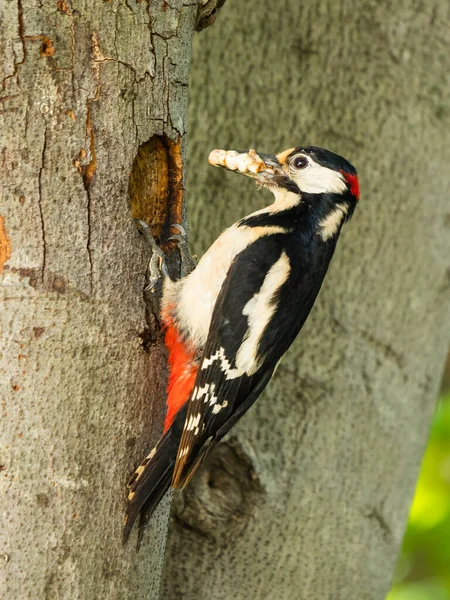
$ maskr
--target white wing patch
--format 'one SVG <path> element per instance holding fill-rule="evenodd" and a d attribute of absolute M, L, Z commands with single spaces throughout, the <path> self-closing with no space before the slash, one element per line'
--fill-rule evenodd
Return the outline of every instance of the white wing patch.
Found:
<path fill-rule="evenodd" d="M 289 259 L 286 253 L 283 251 L 278 261 L 271 267 L 266 276 L 260 290 L 248 301 L 243 310 L 243 314 L 247 316 L 249 326 L 241 346 L 236 357 L 236 364 L 237 370 L 250 376 L 258 370 L 264 357 L 258 356 L 258 347 L 263 334 L 275 312 L 277 305 L 272 302 L 275 295 L 288 278 L 291 270 Z"/>
<path fill-rule="evenodd" d="M 272 301 L 275 295 L 288 278 L 291 269 L 288 255 L 284 251 L 278 260 L 269 270 L 260 289 L 244 306 L 243 313 L 248 319 L 248 328 L 236 356 L 236 367 L 232 368 L 230 362 L 225 354 L 225 350 L 222 346 L 211 356 L 204 358 L 201 368 L 203 370 L 207 369 L 215 362 L 220 362 L 219 367 L 225 375 L 226 379 L 232 380 L 245 374 L 249 376 L 255 373 L 261 365 L 263 357 L 258 356 L 258 349 L 261 338 L 267 326 L 271 320 L 277 307 Z M 200 393 L 206 393 L 205 402 L 209 401 L 211 406 L 218 399 L 213 396 L 214 390 L 211 390 L 207 384 L 208 389 L 204 392 L 204 388 L 194 390 L 193 397 L 200 398 Z"/>

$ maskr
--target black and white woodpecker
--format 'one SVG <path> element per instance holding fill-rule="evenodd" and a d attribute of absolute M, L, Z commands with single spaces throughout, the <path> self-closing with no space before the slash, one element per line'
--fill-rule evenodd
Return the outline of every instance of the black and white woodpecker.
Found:
<path fill-rule="evenodd" d="M 142 527 L 170 486 L 176 488 L 185 486 L 208 454 L 257 399 L 272 377 L 278 364 L 305 323 L 323 282 L 343 224 L 351 217 L 359 197 L 359 186 L 355 168 L 343 158 L 322 148 L 298 146 L 273 156 L 247 152 L 213 150 L 208 162 L 254 178 L 259 185 L 270 189 L 275 198 L 272 204 L 241 219 L 222 233 L 200 260 L 196 268 L 187 259 L 188 275 L 179 280 L 171 281 L 164 266 L 164 257 L 143 225 L 154 251 L 151 272 L 153 283 L 162 276 L 161 320 L 165 329 L 165 341 L 169 351 L 170 374 L 167 393 L 167 413 L 163 435 L 156 446 L 138 467 L 129 483 L 128 505 L 124 531 L 125 542 L 139 513 Z M 177 235 L 182 256 L 186 257 L 186 239 Z M 162 265 L 162 273 L 154 271 L 157 264 Z"/>

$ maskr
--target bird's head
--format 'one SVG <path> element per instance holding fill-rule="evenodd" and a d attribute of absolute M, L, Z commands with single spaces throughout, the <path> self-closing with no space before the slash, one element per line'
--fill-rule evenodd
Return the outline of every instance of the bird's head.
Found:
<path fill-rule="evenodd" d="M 292 205 L 302 203 L 312 207 L 322 221 L 332 214 L 336 219 L 341 215 L 341 221 L 350 219 L 359 198 L 359 185 L 356 170 L 348 161 L 333 152 L 314 146 L 299 146 L 274 155 L 259 154 L 252 150 L 245 152 L 218 150 L 211 152 L 209 159 L 210 163 L 254 178 L 258 184 L 267 188 L 275 194 L 275 204 Z"/>

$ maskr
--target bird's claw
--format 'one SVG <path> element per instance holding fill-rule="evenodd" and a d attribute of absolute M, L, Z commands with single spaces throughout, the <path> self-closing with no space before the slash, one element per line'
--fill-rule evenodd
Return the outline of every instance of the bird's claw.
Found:
<path fill-rule="evenodd" d="M 159 280 L 159 277 L 150 277 L 148 285 L 144 288 L 144 292 L 150 292 L 154 293 L 155 289 L 155 287 L 157 284 Z"/>
<path fill-rule="evenodd" d="M 184 227 L 177 223 L 172 223 L 171 227 L 179 230 L 179 234 L 171 235 L 168 239 L 168 241 L 176 241 L 178 249 L 180 254 L 183 270 L 185 276 L 189 274 L 194 270 L 196 266 L 196 262 L 190 253 L 188 243 L 188 238 L 187 233 Z"/>
<path fill-rule="evenodd" d="M 163 275 L 165 277 L 169 275 L 165 260 L 165 255 L 154 239 L 149 225 L 144 221 L 140 219 L 135 219 L 137 227 L 144 236 L 147 242 L 150 246 L 152 250 L 152 255 L 148 264 L 147 271 L 147 276 L 148 284 L 144 289 L 145 292 L 154 291 L 157 284 Z"/>
<path fill-rule="evenodd" d="M 183 238 L 187 239 L 187 233 L 185 229 L 182 225 L 177 223 L 174 223 L 169 226 L 172 228 L 178 229 L 178 230 Z M 173 238 L 168 238 L 171 239 Z"/>
<path fill-rule="evenodd" d="M 141 219 L 136 218 L 134 219 L 137 229 L 142 233 L 145 231 L 148 226 L 146 222 Z"/>
<path fill-rule="evenodd" d="M 179 242 L 177 243 L 182 243 L 186 239 L 181 235 L 176 234 L 171 236 L 168 239 L 168 241 L 172 241 L 173 240 Z"/>
<path fill-rule="evenodd" d="M 164 253 L 158 248 L 158 251 L 154 251 L 148 265 L 147 272 L 148 285 L 144 289 L 145 292 L 151 291 L 154 292 L 156 286 L 161 279 L 161 275 L 164 276 L 169 276 L 168 271 L 166 266 Z"/>

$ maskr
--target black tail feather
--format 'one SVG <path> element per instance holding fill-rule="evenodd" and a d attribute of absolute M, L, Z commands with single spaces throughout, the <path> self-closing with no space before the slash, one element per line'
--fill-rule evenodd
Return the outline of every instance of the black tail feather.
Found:
<path fill-rule="evenodd" d="M 166 493 L 170 486 L 172 477 L 173 467 L 166 473 L 163 480 L 159 482 L 157 487 L 147 502 L 145 503 L 140 512 L 138 527 L 137 550 L 140 548 L 144 534 L 148 521 Z"/>
<path fill-rule="evenodd" d="M 141 513 L 139 525 L 140 533 L 138 541 L 138 548 L 142 537 L 143 529 L 164 495 L 170 486 L 178 448 L 178 442 L 170 428 L 159 441 L 151 458 L 146 458 L 137 470 L 131 481 L 128 504 L 123 533 L 123 543 L 126 543 L 137 517 Z"/>

